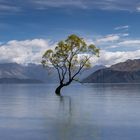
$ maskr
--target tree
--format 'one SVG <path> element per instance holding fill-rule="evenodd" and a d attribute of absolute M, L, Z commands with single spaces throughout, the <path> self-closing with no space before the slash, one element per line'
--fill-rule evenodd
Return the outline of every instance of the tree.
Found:
<path fill-rule="evenodd" d="M 83 69 L 91 66 L 91 58 L 94 56 L 99 56 L 99 49 L 94 46 L 93 44 L 87 45 L 83 38 L 81 38 L 73 34 L 73 35 L 68 36 L 68 37 L 66 40 L 62 41 L 59 42 L 55 48 L 56 49 L 50 49 L 45 52 L 42 58 L 42 63 L 44 67 L 48 67 L 53 66 L 57 71 L 59 79 L 59 85 L 56 89 L 55 92 L 57 95 L 61 95 L 61 89 L 66 86 L 67 86 L 72 83 L 73 80 L 78 81 L 76 78 L 77 76 Z"/>

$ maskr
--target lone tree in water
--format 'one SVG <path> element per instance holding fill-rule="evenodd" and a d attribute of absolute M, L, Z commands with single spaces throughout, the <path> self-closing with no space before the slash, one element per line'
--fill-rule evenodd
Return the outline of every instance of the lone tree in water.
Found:
<path fill-rule="evenodd" d="M 99 49 L 94 46 L 93 44 L 87 45 L 83 38 L 81 38 L 75 35 L 70 35 L 66 40 L 62 41 L 59 42 L 55 48 L 54 50 L 50 49 L 45 52 L 42 58 L 42 63 L 44 67 L 48 67 L 53 66 L 57 71 L 59 79 L 59 85 L 56 89 L 55 92 L 57 95 L 61 95 L 61 89 L 66 86 L 67 86 L 72 83 L 73 80 L 77 81 L 76 76 L 85 68 L 87 68 L 91 66 L 91 64 L 90 59 L 94 56 L 99 56 Z"/>

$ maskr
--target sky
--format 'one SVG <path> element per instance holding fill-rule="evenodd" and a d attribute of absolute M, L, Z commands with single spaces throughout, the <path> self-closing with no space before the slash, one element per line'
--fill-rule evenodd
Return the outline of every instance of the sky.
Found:
<path fill-rule="evenodd" d="M 79 36 L 84 38 L 88 43 L 94 43 L 96 47 L 100 48 L 100 57 L 93 59 L 94 63 L 100 64 L 108 66 L 120 62 L 125 61 L 128 59 L 140 59 L 140 0 L 23 0 L 0 0 L 0 63 L 8 63 L 15 62 L 20 64 L 35 63 L 40 63 L 42 55 L 46 49 L 52 48 L 56 45 L 58 41 L 66 39 L 69 34 L 75 34 Z"/>

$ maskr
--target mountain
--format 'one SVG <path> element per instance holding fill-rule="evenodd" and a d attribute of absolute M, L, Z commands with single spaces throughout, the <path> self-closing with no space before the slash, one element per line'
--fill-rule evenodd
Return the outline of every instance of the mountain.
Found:
<path fill-rule="evenodd" d="M 42 81 L 34 79 L 25 79 L 11 78 L 1 78 L 0 80 L 0 84 L 14 83 L 20 84 L 21 83 L 44 83 Z"/>
<path fill-rule="evenodd" d="M 42 65 L 30 64 L 29 65 L 24 67 L 24 76 L 25 74 L 28 78 L 41 80 L 42 81 L 46 83 L 54 83 L 58 81 L 58 79 L 56 70 L 52 67 L 51 67 L 47 69 L 48 68 L 43 68 L 43 67 Z"/>
<path fill-rule="evenodd" d="M 52 67 L 51 67 L 48 69 L 42 67 L 42 65 L 30 64 L 26 65 L 22 65 L 15 63 L 6 63 L 4 64 L 0 64 L 0 83 L 43 83 L 41 82 L 48 83 L 54 83 L 58 82 L 58 76 L 56 70 Z M 85 69 L 85 71 L 81 74 L 79 74 L 79 79 L 81 80 L 85 78 L 91 74 L 92 73 L 100 69 L 105 67 L 103 66 L 96 66 L 90 69 Z"/>
<path fill-rule="evenodd" d="M 87 83 L 140 83 L 140 59 L 137 59 L 133 60 L 128 60 L 125 62 L 118 63 L 108 68 L 101 69 L 93 73 L 83 80 L 82 82 Z"/>
<path fill-rule="evenodd" d="M 3 63 L 5 64 L 0 64 L 0 78 L 17 78 L 24 79 L 29 78 L 22 72 L 24 71 L 24 67 L 21 65 L 19 65 L 15 63 Z"/>
<path fill-rule="evenodd" d="M 125 62 L 122 62 L 111 66 L 110 68 L 113 70 L 120 71 L 139 71 L 140 69 L 140 59 L 130 60 L 130 59 Z"/>
<path fill-rule="evenodd" d="M 95 66 L 90 68 L 84 69 L 84 71 L 80 74 L 78 76 L 80 81 L 81 81 L 86 78 L 90 75 L 98 70 L 106 68 L 105 66 L 101 65 L 95 65 Z"/>
<path fill-rule="evenodd" d="M 17 82 L 22 83 L 40 83 L 44 82 L 47 83 L 51 82 L 56 81 L 57 77 L 56 73 L 54 68 L 49 68 L 51 72 L 52 73 L 53 73 L 53 75 L 51 74 L 47 74 L 49 73 L 48 70 L 45 69 L 41 66 L 43 65 L 30 64 L 26 66 L 27 65 L 22 65 L 15 63 L 3 63 L 5 64 L 0 64 L 0 83 L 19 83 Z"/>

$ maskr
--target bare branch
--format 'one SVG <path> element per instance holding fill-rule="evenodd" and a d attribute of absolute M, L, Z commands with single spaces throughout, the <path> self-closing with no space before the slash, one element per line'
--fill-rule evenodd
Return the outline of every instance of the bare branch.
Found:
<path fill-rule="evenodd" d="M 82 82 L 77 79 L 72 79 L 75 81 L 82 84 Z"/>

